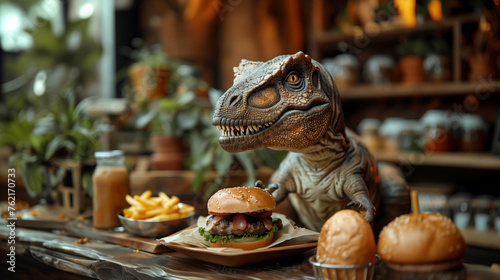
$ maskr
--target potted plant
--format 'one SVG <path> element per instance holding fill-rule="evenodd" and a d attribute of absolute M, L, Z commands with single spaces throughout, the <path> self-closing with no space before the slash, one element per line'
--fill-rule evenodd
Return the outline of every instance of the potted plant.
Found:
<path fill-rule="evenodd" d="M 185 80 L 181 79 L 179 82 L 169 81 L 178 84 L 175 92 L 148 104 L 147 109 L 138 115 L 135 121 L 135 127 L 139 129 L 147 128 L 153 153 L 151 157 L 151 164 L 153 169 L 168 170 L 180 170 L 184 169 L 184 161 L 186 157 L 186 151 L 183 138 L 190 131 L 199 123 L 204 105 L 197 100 L 196 92 L 199 82 L 189 83 Z"/>
<path fill-rule="evenodd" d="M 399 56 L 399 65 L 401 73 L 402 83 L 411 85 L 420 84 L 425 82 L 426 78 L 423 66 L 425 57 L 429 51 L 428 45 L 423 37 L 409 37 L 397 46 L 397 52 Z"/>
<path fill-rule="evenodd" d="M 134 94 L 134 100 L 140 103 L 154 100 L 166 96 L 169 89 L 168 84 L 170 74 L 179 66 L 181 62 L 177 60 L 169 58 L 165 52 L 163 52 L 161 46 L 156 44 L 152 45 L 145 44 L 141 39 L 134 39 L 131 43 L 137 48 L 132 51 L 130 55 L 136 62 L 128 68 L 128 73 L 132 86 Z"/>
<path fill-rule="evenodd" d="M 85 116 L 83 112 L 84 102 L 76 103 L 74 95 L 69 93 L 63 98 L 57 99 L 48 110 L 38 112 L 32 108 L 21 111 L 17 118 L 0 126 L 0 145 L 10 146 L 14 151 L 9 160 L 10 164 L 17 167 L 29 196 L 45 200 L 48 204 L 54 202 L 58 199 L 57 188 L 65 177 L 68 170 L 59 162 L 68 161 L 84 164 L 92 164 L 92 156 L 97 147 L 99 133 L 98 122 Z M 92 188 L 87 180 L 82 186 L 87 192 Z"/>

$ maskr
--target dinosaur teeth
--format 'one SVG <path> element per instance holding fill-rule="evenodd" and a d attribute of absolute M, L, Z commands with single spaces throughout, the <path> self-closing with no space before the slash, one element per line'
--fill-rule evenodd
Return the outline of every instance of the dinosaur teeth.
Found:
<path fill-rule="evenodd" d="M 224 124 L 216 125 L 217 130 L 220 131 L 223 137 L 240 136 L 252 135 L 253 134 L 258 132 L 263 128 L 267 128 L 273 124 L 273 122 L 269 121 L 261 124 L 251 124 L 247 123 L 246 125 L 240 125 L 240 122 L 235 125 L 228 125 Z"/>

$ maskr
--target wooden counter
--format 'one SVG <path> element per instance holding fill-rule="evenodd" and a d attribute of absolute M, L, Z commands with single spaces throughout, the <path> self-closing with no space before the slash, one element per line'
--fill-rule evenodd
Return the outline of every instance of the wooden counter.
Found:
<path fill-rule="evenodd" d="M 71 272 L 73 274 L 92 278 L 105 279 L 244 279 L 314 279 L 313 269 L 307 259 L 315 253 L 315 249 L 299 254 L 285 257 L 267 262 L 245 267 L 230 267 L 213 264 L 196 260 L 180 253 L 168 249 L 162 253 L 154 254 L 134 249 L 93 239 L 87 244 L 76 244 L 77 237 L 68 236 L 65 231 L 50 231 L 16 228 L 16 261 L 21 262 L 28 257 L 53 268 L 51 274 Z M 462 279 L 486 280 L 495 279 L 500 279 L 500 274 L 485 266 L 467 264 L 456 270 L 435 275 L 417 274 L 403 274 L 388 270 L 382 262 L 376 268 L 375 279 L 425 279 Z M 7 242 L 9 234 L 8 228 L 3 224 L 0 228 L 0 248 L 4 257 L 10 246 Z M 9 273 L 5 268 L 1 274 L 18 279 L 29 279 L 30 271 L 24 270 Z M 50 279 L 64 279 L 58 277 Z"/>

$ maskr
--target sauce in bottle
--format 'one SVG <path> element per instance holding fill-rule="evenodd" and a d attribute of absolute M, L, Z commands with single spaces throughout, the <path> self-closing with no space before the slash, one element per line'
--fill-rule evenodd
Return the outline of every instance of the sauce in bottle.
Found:
<path fill-rule="evenodd" d="M 95 157 L 97 164 L 96 168 L 93 174 L 93 224 L 94 228 L 103 229 L 107 229 L 121 226 L 117 214 L 122 210 L 128 206 L 125 197 L 129 192 L 129 175 L 124 163 L 124 151 L 116 150 L 114 151 L 106 151 L 96 152 Z"/>

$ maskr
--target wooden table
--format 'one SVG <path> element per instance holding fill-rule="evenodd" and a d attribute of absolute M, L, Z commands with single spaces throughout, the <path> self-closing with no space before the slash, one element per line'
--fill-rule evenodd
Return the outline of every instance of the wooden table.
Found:
<path fill-rule="evenodd" d="M 76 244 L 78 238 L 70 236 L 63 230 L 51 231 L 20 228 L 16 228 L 16 258 L 19 262 L 27 256 L 56 269 L 53 271 L 67 272 L 86 277 L 101 279 L 243 279 L 314 279 L 314 273 L 308 258 L 314 254 L 315 248 L 304 253 L 285 257 L 268 262 L 245 267 L 230 267 L 213 264 L 196 260 L 180 253 L 168 249 L 162 253 L 154 254 L 115 244 L 108 243 L 93 239 L 88 244 Z M 470 279 L 479 280 L 500 279 L 500 273 L 496 273 L 485 266 L 466 264 L 461 268 L 452 272 L 445 273 L 434 279 Z M 382 264 L 377 266 L 375 279 L 427 279 L 427 275 L 416 275 L 403 274 L 390 271 Z M 4 257 L 9 250 L 10 246 L 7 242 L 11 231 L 3 224 L 0 228 L 0 248 Z M 2 274 L 16 279 L 27 278 L 21 276 L 28 271 L 7 272 L 4 262 Z"/>

